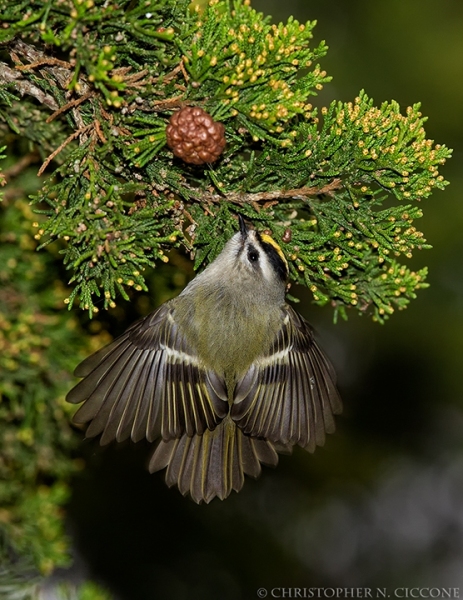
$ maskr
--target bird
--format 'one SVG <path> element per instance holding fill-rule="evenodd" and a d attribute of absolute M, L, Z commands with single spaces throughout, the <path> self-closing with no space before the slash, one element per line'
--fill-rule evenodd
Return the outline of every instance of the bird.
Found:
<path fill-rule="evenodd" d="M 242 489 L 246 475 L 257 479 L 263 466 L 277 466 L 279 453 L 290 453 L 296 444 L 311 452 L 325 443 L 325 434 L 335 432 L 334 416 L 343 410 L 332 364 L 316 342 L 313 327 L 285 301 L 289 268 L 283 250 L 267 232 L 260 232 L 238 215 L 239 229 L 227 242 L 219 255 L 185 287 L 182 292 L 130 326 L 121 336 L 77 365 L 74 375 L 83 378 L 67 395 L 67 402 L 81 405 L 73 418 L 74 424 L 87 425 L 86 438 L 101 436 L 100 445 L 131 439 L 134 443 L 144 439 L 157 444 L 148 466 L 150 473 L 166 469 L 165 481 L 169 487 L 176 485 L 183 495 L 189 495 L 197 503 L 209 503 L 215 496 L 222 500 Z"/>

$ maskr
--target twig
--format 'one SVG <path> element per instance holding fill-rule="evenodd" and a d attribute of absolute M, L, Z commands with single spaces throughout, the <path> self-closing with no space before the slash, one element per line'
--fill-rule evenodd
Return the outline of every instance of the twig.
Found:
<path fill-rule="evenodd" d="M 223 202 L 224 199 L 230 202 L 243 205 L 241 204 L 251 203 L 255 208 L 260 205 L 255 203 L 266 201 L 265 208 L 278 203 L 278 200 L 288 198 L 306 198 L 326 194 L 330 194 L 337 190 L 342 188 L 342 183 L 341 179 L 337 178 L 331 182 L 321 187 L 315 186 L 309 187 L 305 186 L 301 188 L 286 190 L 276 190 L 267 192 L 251 193 L 244 193 L 234 192 L 224 195 L 214 194 L 206 192 L 202 192 L 203 199 L 216 203 Z"/>
<path fill-rule="evenodd" d="M 44 170 L 46 169 L 48 165 L 55 157 L 60 152 L 73 140 L 93 127 L 94 127 L 94 123 L 92 123 L 80 129 L 71 134 L 53 153 L 49 155 L 42 165 L 37 174 L 38 176 L 42 175 Z"/>
<path fill-rule="evenodd" d="M 39 66 L 47 65 L 54 66 L 59 66 L 71 70 L 72 66 L 69 62 L 60 60 L 55 58 L 44 58 L 31 63 L 24 65 L 19 65 L 15 68 L 22 71 L 33 69 Z"/>
<path fill-rule="evenodd" d="M 186 83 L 188 83 L 189 79 L 189 77 L 184 66 L 184 62 L 183 57 L 179 65 L 183 75 Z"/>
<path fill-rule="evenodd" d="M 41 64 L 45 67 L 40 70 L 43 77 L 47 72 L 60 84 L 63 89 L 67 89 L 68 83 L 72 80 L 73 74 L 73 64 L 44 55 L 45 53 L 26 43 L 17 39 L 12 44 L 9 53 L 15 63 L 20 63 L 19 55 L 28 61 L 28 65 L 16 64 L 16 69 L 24 70 L 30 68 L 31 65 L 36 66 Z M 81 95 L 87 93 L 89 86 L 85 78 L 79 77 L 79 83 L 81 87 L 80 92 Z M 54 111 L 60 107 L 55 101 L 55 105 L 51 107 Z"/>
<path fill-rule="evenodd" d="M 121 67 L 116 69 L 113 69 L 112 74 L 121 77 L 123 81 L 127 86 L 129 88 L 143 88 L 148 82 L 142 80 L 148 73 L 147 69 L 137 72 L 129 74 L 133 67 Z"/>
<path fill-rule="evenodd" d="M 96 133 L 98 137 L 103 144 L 105 144 L 107 141 L 101 129 L 101 127 L 100 123 L 97 119 L 94 121 L 95 129 Z"/>
<path fill-rule="evenodd" d="M 14 82 L 17 89 L 23 97 L 26 94 L 33 96 L 41 103 L 47 106 L 52 110 L 56 110 L 58 107 L 56 100 L 49 94 L 45 92 L 33 83 L 23 79 L 21 73 L 9 67 L 4 63 L 0 63 L 0 83 L 10 83 Z"/>
<path fill-rule="evenodd" d="M 179 105 L 183 103 L 182 95 L 174 97 L 164 100 L 158 100 L 151 103 L 151 107 L 154 108 L 162 110 L 165 106 L 165 108 L 169 108 L 173 105 Z"/>
<path fill-rule="evenodd" d="M 77 99 L 71 101 L 61 107 L 46 119 L 46 123 L 49 123 L 61 114 L 71 108 L 74 108 L 79 105 L 86 100 L 92 95 L 92 92 L 87 92 L 85 95 Z"/>
<path fill-rule="evenodd" d="M 183 209 L 182 212 L 188 219 L 189 220 L 191 224 L 196 225 L 198 224 L 196 222 L 189 212 L 185 209 Z"/>
<path fill-rule="evenodd" d="M 141 108 L 143 106 L 144 111 L 161 112 L 167 110 L 171 110 L 176 107 L 180 107 L 184 105 L 185 101 L 184 98 L 184 94 L 170 98 L 143 103 L 143 105 L 133 103 L 129 106 L 129 110 L 132 112 L 137 109 Z"/>
<path fill-rule="evenodd" d="M 27 44 L 21 40 L 17 39 L 12 43 L 10 53 L 17 53 L 21 55 L 27 59 L 31 63 L 37 62 L 49 58 L 41 51 L 36 49 L 34 46 Z M 17 59 L 16 58 L 15 63 Z"/>

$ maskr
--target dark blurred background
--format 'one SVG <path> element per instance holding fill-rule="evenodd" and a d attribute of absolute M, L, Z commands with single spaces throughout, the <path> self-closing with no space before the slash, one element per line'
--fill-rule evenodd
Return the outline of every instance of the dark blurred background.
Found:
<path fill-rule="evenodd" d="M 463 597 L 463 204 L 461 200 L 463 119 L 463 2 L 459 0 L 285 0 L 254 0 L 252 5 L 280 22 L 292 15 L 300 21 L 318 19 L 314 42 L 326 40 L 331 50 L 321 64 L 334 78 L 313 103 L 320 107 L 335 99 L 349 102 L 364 88 L 377 104 L 394 98 L 404 108 L 420 100 L 423 114 L 429 117 L 426 136 L 454 148 L 454 157 L 442 170 L 452 185 L 423 202 L 424 217 L 418 225 L 434 249 L 417 253 L 410 262 L 417 268 L 428 264 L 430 288 L 419 292 L 418 298 L 383 326 L 352 314 L 349 321 L 333 325 L 331 309 L 318 310 L 306 299 L 297 307 L 319 331 L 319 340 L 335 363 L 345 407 L 336 433 L 312 456 L 299 449 L 290 456 L 283 456 L 277 470 L 267 469 L 258 481 L 248 480 L 242 492 L 223 502 L 215 500 L 208 506 L 199 506 L 164 485 L 163 472 L 150 476 L 145 468 L 150 449 L 142 444 L 101 449 L 93 442 L 83 442 L 82 450 L 88 465 L 75 481 L 69 519 L 78 561 L 94 577 L 105 583 L 120 600 L 178 599 L 233 600 L 256 598 L 257 588 L 271 588 L 320 587 L 387 587 L 391 596 L 398 587 L 460 588 Z M 152 307 L 167 298 L 152 294 Z"/>

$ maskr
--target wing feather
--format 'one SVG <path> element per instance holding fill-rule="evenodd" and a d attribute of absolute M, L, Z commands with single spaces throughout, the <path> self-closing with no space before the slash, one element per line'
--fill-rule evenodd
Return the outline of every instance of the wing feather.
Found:
<path fill-rule="evenodd" d="M 108 371 L 99 379 L 97 387 L 89 394 L 88 401 L 77 412 L 74 417 L 75 423 L 83 423 L 92 420 L 88 433 L 89 437 L 102 433 L 110 417 L 115 405 L 119 401 L 121 387 L 125 386 L 130 374 L 127 363 L 130 363 L 130 359 L 133 353 L 130 348 L 126 348 L 124 352 L 120 354 L 118 359 L 111 367 L 114 373 L 114 377 L 108 377 Z"/>
<path fill-rule="evenodd" d="M 306 373 L 308 377 L 302 378 L 297 378 L 297 397 L 305 397 L 306 399 L 299 408 L 301 418 L 300 423 L 299 436 L 300 442 L 308 451 L 313 452 L 317 445 L 316 437 L 317 421 L 318 396 L 314 390 L 314 377 L 310 375 L 311 371 L 310 357 L 298 352 L 297 357 L 300 371 Z"/>
<path fill-rule="evenodd" d="M 71 403 L 80 403 L 84 397 L 88 397 L 98 391 L 103 397 L 105 389 L 105 385 L 110 386 L 112 382 L 111 380 L 104 381 L 108 371 L 117 366 L 118 362 L 127 350 L 126 338 L 120 343 L 108 345 L 110 350 L 100 354 L 100 351 L 89 357 L 74 370 L 74 375 L 86 378 L 77 384 L 67 395 L 66 400 Z M 101 356 L 101 362 L 95 358 L 99 355 Z M 91 378 L 86 377 L 91 373 Z"/>
<path fill-rule="evenodd" d="M 180 438 L 185 433 L 190 437 L 216 427 L 228 413 L 228 402 L 224 382 L 214 373 L 208 372 L 199 361 L 194 350 L 179 331 L 175 321 L 175 305 L 171 302 L 163 305 L 150 315 L 133 325 L 123 334 L 108 346 L 83 361 L 75 370 L 76 375 L 84 377 L 68 394 L 67 400 L 73 403 L 84 402 L 74 417 L 76 423 L 89 423 L 86 436 L 91 437 L 102 434 L 101 443 L 105 444 L 113 440 L 121 441 L 130 437 L 136 442 L 145 437 L 151 442 L 161 435 L 163 439 Z"/>
<path fill-rule="evenodd" d="M 161 352 L 157 352 L 152 358 L 152 362 L 148 380 L 146 384 L 146 395 L 139 398 L 139 410 L 134 421 L 131 436 L 134 441 L 142 439 L 146 437 L 147 441 L 152 441 L 160 435 L 162 430 L 162 421 L 161 416 L 163 404 L 162 403 L 162 385 L 163 377 L 164 359 Z"/>
<path fill-rule="evenodd" d="M 237 383 L 234 394 L 234 399 L 230 415 L 237 425 L 246 435 L 267 440 L 273 443 L 280 443 L 284 446 L 300 445 L 311 451 L 318 445 L 323 445 L 326 433 L 334 432 L 334 414 L 341 412 L 342 407 L 340 397 L 336 387 L 334 369 L 316 343 L 312 329 L 308 323 L 290 307 L 285 306 L 283 324 L 270 350 L 259 357 Z M 246 457 L 252 469 L 255 464 L 248 453 Z"/>
<path fill-rule="evenodd" d="M 147 393 L 147 385 L 149 381 L 149 374 L 152 366 L 152 362 L 149 358 L 149 351 L 144 350 L 140 358 L 140 370 L 138 374 L 138 378 L 133 393 L 134 402 L 125 402 L 124 409 L 120 419 L 116 434 L 116 440 L 121 441 L 130 437 L 132 430 L 135 436 L 136 424 L 137 419 L 142 404 L 148 400 L 149 396 L 149 389 Z"/>

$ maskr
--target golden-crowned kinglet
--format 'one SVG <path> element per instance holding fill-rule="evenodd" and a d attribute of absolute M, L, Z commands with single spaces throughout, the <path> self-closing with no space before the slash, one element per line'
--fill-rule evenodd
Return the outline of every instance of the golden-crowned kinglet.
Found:
<path fill-rule="evenodd" d="M 101 433 L 101 445 L 116 440 L 160 440 L 149 464 L 151 473 L 167 467 L 166 481 L 169 486 L 176 484 L 183 495 L 189 493 L 195 502 L 208 502 L 216 496 L 222 499 L 243 487 L 245 474 L 256 477 L 261 473 L 261 463 L 276 466 L 279 451 L 289 451 L 294 444 L 311 451 L 324 443 L 326 433 L 334 432 L 334 415 L 342 410 L 332 367 L 316 343 L 310 325 L 284 301 L 288 266 L 281 249 L 271 237 L 248 228 L 240 217 L 240 231 L 230 239 L 219 256 L 176 297 L 136 323 L 109 345 L 83 361 L 75 370 L 75 375 L 85 378 L 66 396 L 70 403 L 84 402 L 73 419 L 77 423 L 90 423 L 85 434 L 90 438 Z"/>

